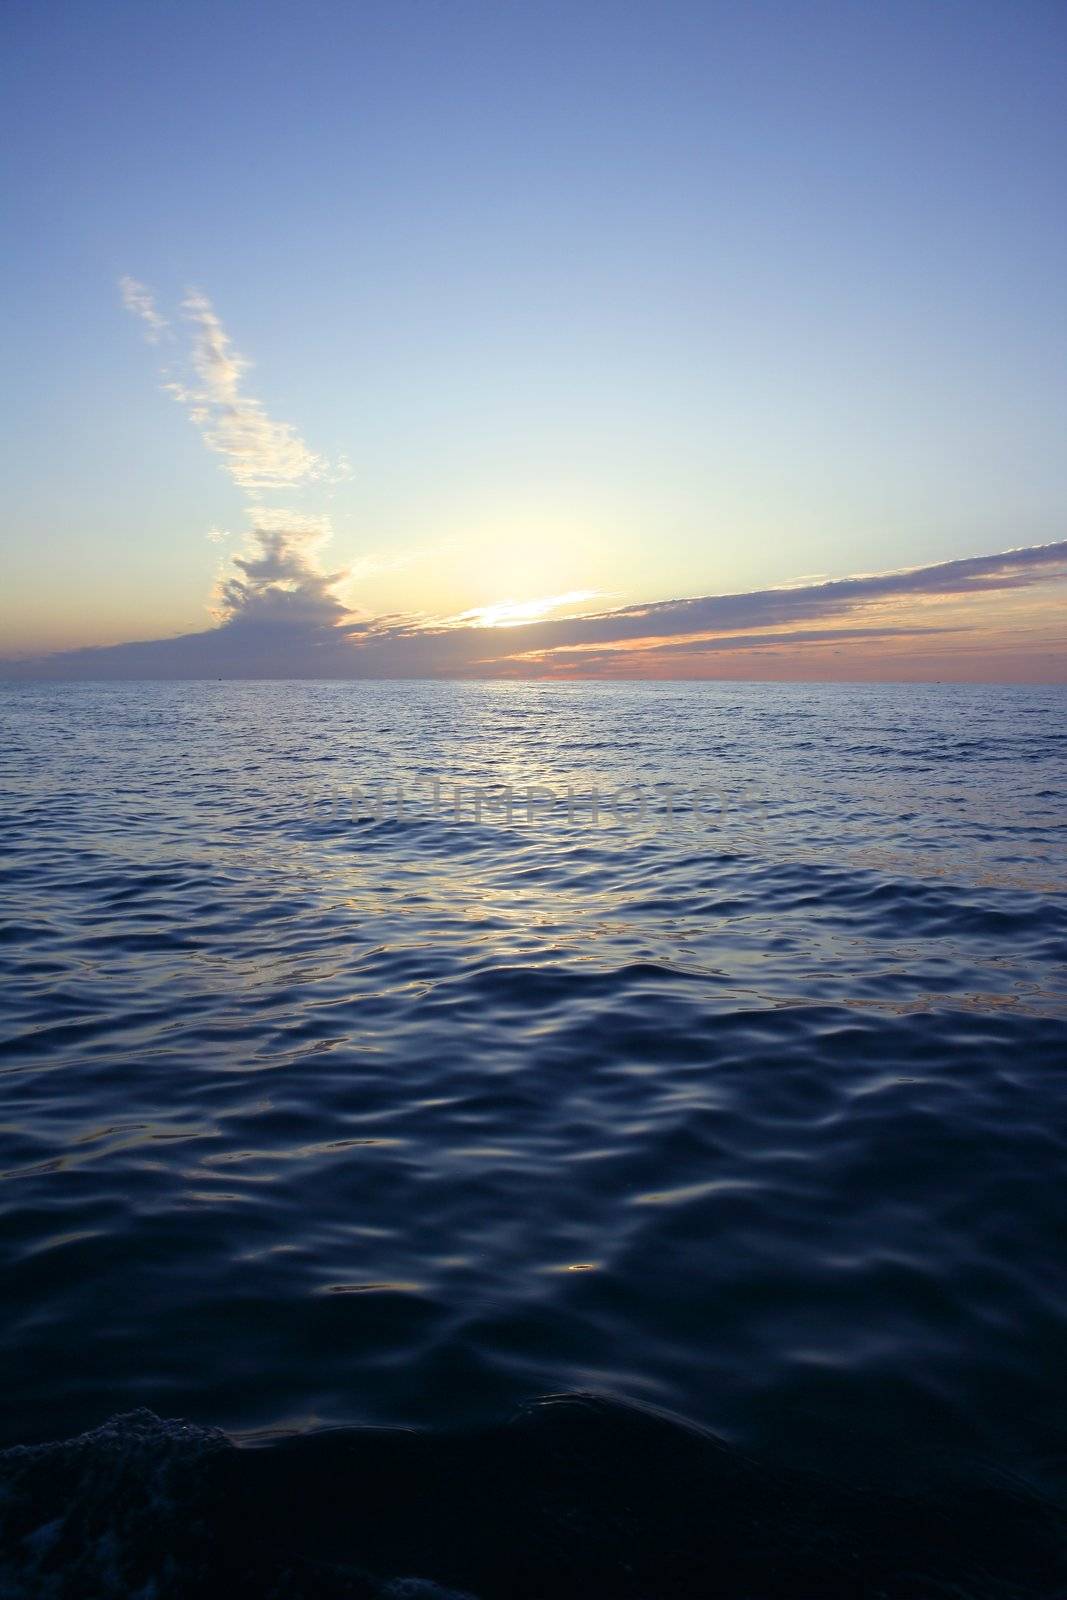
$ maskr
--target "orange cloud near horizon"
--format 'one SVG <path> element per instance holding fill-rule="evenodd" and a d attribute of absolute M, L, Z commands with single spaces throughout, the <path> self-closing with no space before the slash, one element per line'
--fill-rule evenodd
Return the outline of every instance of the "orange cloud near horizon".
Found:
<path fill-rule="evenodd" d="M 492 663 L 493 674 L 571 679 L 595 677 L 627 679 L 745 679 L 771 681 L 983 681 L 1067 683 L 1067 583 L 1051 582 L 1048 594 L 993 591 L 961 600 L 957 595 L 920 595 L 905 603 L 874 602 L 855 609 L 856 626 L 825 628 L 803 623 L 786 630 L 697 632 L 667 637 L 648 635 L 614 647 L 594 642 L 531 651 Z"/>
<path fill-rule="evenodd" d="M 255 586 L 215 627 L 204 632 L 5 663 L 4 677 L 383 678 L 706 679 L 1067 682 L 1067 541 L 911 569 L 748 592 L 656 601 L 609 611 L 546 615 L 504 626 L 398 617 L 359 617 L 334 598 L 331 577 L 295 564 L 260 540 L 260 555 L 237 563 Z"/>

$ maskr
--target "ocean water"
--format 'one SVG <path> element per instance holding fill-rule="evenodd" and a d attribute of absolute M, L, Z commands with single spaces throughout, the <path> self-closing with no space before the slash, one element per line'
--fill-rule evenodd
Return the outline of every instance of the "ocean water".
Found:
<path fill-rule="evenodd" d="M 9 1522 L 0 1593 L 40 1595 L 290 1594 L 659 1595 L 1054 1595 L 1067 1589 L 1059 1542 L 1067 1480 L 1067 697 L 1057 688 L 736 684 L 205 683 L 5 685 L 0 691 L 4 919 L 0 931 L 0 1241 L 4 1289 L 0 1487 Z"/>

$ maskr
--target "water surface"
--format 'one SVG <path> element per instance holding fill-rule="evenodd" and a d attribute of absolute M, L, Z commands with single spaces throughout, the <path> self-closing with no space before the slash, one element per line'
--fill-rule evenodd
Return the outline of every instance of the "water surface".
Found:
<path fill-rule="evenodd" d="M 1052 1495 L 1065 1483 L 1067 1190 L 1067 933 L 1064 788 L 1067 730 L 1062 689 L 928 686 L 156 683 L 5 686 L 1 692 L 5 919 L 0 935 L 4 1043 L 0 1143 L 7 1444 L 65 1437 L 136 1406 L 235 1432 L 344 1423 L 479 1430 L 543 1393 L 580 1391 L 668 1410 L 777 1466 L 898 1483 L 932 1460 L 992 1466 Z M 452 784 L 630 795 L 593 824 L 586 806 L 452 813 Z"/>

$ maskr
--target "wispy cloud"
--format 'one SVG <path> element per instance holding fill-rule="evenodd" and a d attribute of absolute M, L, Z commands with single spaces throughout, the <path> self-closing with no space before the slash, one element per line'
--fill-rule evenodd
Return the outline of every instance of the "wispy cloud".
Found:
<path fill-rule="evenodd" d="M 294 487 L 326 476 L 330 468 L 324 457 L 312 451 L 291 424 L 271 419 L 260 401 L 243 390 L 243 379 L 251 364 L 237 352 L 206 296 L 192 292 L 183 303 L 182 310 L 193 331 L 191 359 L 196 382 L 169 381 L 167 387 L 187 408 L 207 447 L 222 458 L 225 468 L 238 486 L 252 492 Z"/>
<path fill-rule="evenodd" d="M 639 642 L 620 646 L 591 644 L 532 651 L 493 663 L 493 671 L 506 666 L 511 674 L 520 676 L 540 669 L 551 675 L 579 677 L 670 677 L 678 674 L 678 667 L 691 667 L 704 657 L 747 656 L 777 652 L 783 648 L 811 654 L 814 647 L 894 643 L 935 638 L 964 631 L 960 625 L 925 625 L 818 629 L 810 628 Z"/>
<path fill-rule="evenodd" d="M 328 516 L 263 503 L 268 491 L 294 492 L 332 476 L 327 458 L 311 450 L 293 425 L 272 419 L 260 400 L 246 391 L 245 378 L 251 364 L 238 353 L 208 298 L 192 290 L 181 303 L 182 325 L 191 331 L 186 373 L 168 375 L 164 386 L 186 409 L 209 450 L 218 456 L 231 479 L 248 496 L 246 545 L 223 564 L 209 608 L 221 626 L 283 626 L 290 637 L 294 628 L 312 632 L 337 626 L 349 613 L 334 591 L 348 574 L 323 572 L 318 556 L 332 534 Z M 152 342 L 172 326 L 159 312 L 148 288 L 128 276 L 119 283 L 126 307 L 147 324 Z M 213 528 L 207 536 L 219 542 L 227 535 Z"/>
<path fill-rule="evenodd" d="M 159 314 L 152 295 L 144 285 L 130 276 L 124 276 L 119 281 L 119 288 L 125 308 L 144 322 L 146 326 L 145 338 L 150 344 L 158 343 L 162 335 L 169 330 L 169 321 Z"/>

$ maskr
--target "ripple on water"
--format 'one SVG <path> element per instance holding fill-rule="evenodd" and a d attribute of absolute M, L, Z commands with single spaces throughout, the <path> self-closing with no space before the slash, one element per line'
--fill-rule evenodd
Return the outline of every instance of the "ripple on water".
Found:
<path fill-rule="evenodd" d="M 128 1402 L 245 1429 L 297 1416 L 335 1422 L 487 1424 L 532 1393 L 591 1388 L 664 1406 L 796 1464 L 871 1472 L 930 1448 L 980 1455 L 1050 1481 L 1064 1458 L 1063 1275 L 1067 1085 L 1062 702 L 1055 691 L 684 685 L 151 685 L 5 688 L 1 769 L 10 797 L 0 830 L 10 904 L 0 935 L 5 1060 L 0 1072 L 8 1440 L 71 1434 Z M 498 783 L 709 779 L 762 802 L 671 829 L 568 825 L 330 816 L 323 787 L 365 782 L 368 768 L 413 781 L 430 773 Z"/>

